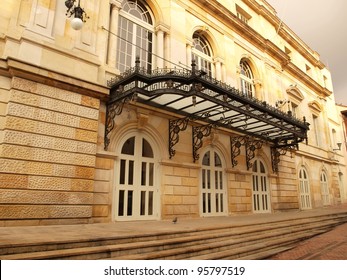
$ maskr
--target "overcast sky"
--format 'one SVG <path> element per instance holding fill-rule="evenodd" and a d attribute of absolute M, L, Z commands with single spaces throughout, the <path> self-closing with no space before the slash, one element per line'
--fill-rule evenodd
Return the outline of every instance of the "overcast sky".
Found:
<path fill-rule="evenodd" d="M 347 11 L 347 0 L 267 0 L 275 9 L 279 17 L 308 45 L 314 50 L 320 54 L 321 60 L 328 68 L 332 75 L 333 84 L 336 103 L 340 104 L 347 105 L 347 22 L 345 18 Z"/>

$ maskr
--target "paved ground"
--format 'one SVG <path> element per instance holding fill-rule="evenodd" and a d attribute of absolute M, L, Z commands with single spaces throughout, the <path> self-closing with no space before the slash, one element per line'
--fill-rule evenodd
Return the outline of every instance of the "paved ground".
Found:
<path fill-rule="evenodd" d="M 299 243 L 295 248 L 282 253 L 276 255 L 269 259 L 274 260 L 347 260 L 347 223 L 342 225 L 341 225 L 328 232 L 309 239 L 305 241 Z"/>
<path fill-rule="evenodd" d="M 238 216 L 220 217 L 192 219 L 179 219 L 176 225 L 169 221 L 150 221 L 128 222 L 119 222 L 103 224 L 66 225 L 46 226 L 10 227 L 0 227 L 0 246 L 20 244 L 34 244 L 38 242 L 64 242 L 83 239 L 86 240 L 97 238 L 106 238 L 116 236 L 121 236 L 138 235 L 172 231 L 173 230 L 182 231 L 203 228 L 212 228 L 228 224 L 237 225 L 257 224 L 269 222 L 274 222 L 282 220 L 291 219 L 295 220 L 299 217 L 304 217 L 317 216 L 329 213 L 347 212 L 347 204 L 315 210 L 267 214 L 239 215 Z M 303 242 L 296 248 L 276 256 L 272 259 L 343 259 L 347 260 L 347 224 L 344 224 L 327 233 Z"/>

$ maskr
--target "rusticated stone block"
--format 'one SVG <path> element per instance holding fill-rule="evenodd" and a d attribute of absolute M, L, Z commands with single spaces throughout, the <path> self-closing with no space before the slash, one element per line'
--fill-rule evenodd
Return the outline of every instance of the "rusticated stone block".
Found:
<path fill-rule="evenodd" d="M 64 90 L 54 87 L 49 86 L 44 84 L 38 83 L 36 87 L 36 91 L 34 91 L 35 93 L 48 97 L 77 104 L 81 104 L 81 98 L 82 96 L 80 94 L 69 91 Z"/>
<path fill-rule="evenodd" d="M 25 132 L 15 131 L 10 131 L 8 130 L 4 132 L 4 138 L 3 142 L 9 144 L 13 144 L 27 146 L 57 150 L 65 151 L 70 152 L 87 154 L 91 154 L 95 155 L 96 151 L 96 145 L 92 143 L 89 143 L 72 140 L 59 138 L 50 136 L 40 135 Z"/>
<path fill-rule="evenodd" d="M 83 167 L 77 166 L 75 169 L 75 177 L 79 178 L 90 179 L 94 179 L 95 175 L 95 169 L 93 168 Z"/>
<path fill-rule="evenodd" d="M 52 191 L 22 190 L 0 189 L 0 204 L 43 204 L 47 205 L 50 204 L 57 205 L 61 204 L 68 205 L 68 204 L 75 205 L 80 205 L 78 204 L 87 205 L 93 203 L 93 193 L 71 192 L 61 192 Z"/>
<path fill-rule="evenodd" d="M 98 99 L 91 97 L 83 95 L 81 98 L 81 105 L 87 106 L 90 107 L 97 109 L 99 109 L 100 105 L 100 103 L 99 99 Z"/>
<path fill-rule="evenodd" d="M 60 206 L 52 205 L 0 205 L 0 219 L 37 219 L 60 218 L 76 218 L 91 217 L 92 213 L 92 206 L 78 206 L 58 205 Z"/>
<path fill-rule="evenodd" d="M 83 118 L 80 118 L 79 124 L 79 128 L 88 130 L 97 131 L 98 129 L 98 121 L 96 120 L 87 119 Z"/>
<path fill-rule="evenodd" d="M 21 188 L 25 189 L 28 188 L 29 184 L 29 179 L 27 175 L 9 174 L 1 174 L 0 172 L 0 187 L 3 188 Z"/>
<path fill-rule="evenodd" d="M 11 116 L 7 116 L 6 128 L 9 129 L 20 131 L 30 132 L 40 134 L 54 136 L 71 139 L 75 138 L 76 129 L 69 127 L 53 124 L 45 123 L 38 121 L 30 120 Z"/>
<path fill-rule="evenodd" d="M 36 175 L 49 176 L 55 176 L 69 178 L 88 179 L 93 180 L 94 178 L 95 169 L 91 167 L 87 167 L 67 165 L 39 162 L 33 162 L 9 159 L 0 158 L 1 172 L 5 173 L 24 174 Z"/>
<path fill-rule="evenodd" d="M 73 165 L 90 166 L 95 166 L 95 156 L 89 155 L 80 154 L 58 151 L 36 148 L 20 146 L 15 146 L 6 144 L 2 146 L 2 156 L 5 158 L 13 158 L 43 162 L 47 162 L 67 164 Z"/>
<path fill-rule="evenodd" d="M 25 91 L 32 92 L 37 92 L 37 83 L 32 81 L 20 78 L 14 77 L 12 80 L 12 86 L 13 88 Z"/>
<path fill-rule="evenodd" d="M 24 79 L 16 77 L 15 76 L 12 80 L 12 87 L 16 89 L 41 95 L 46 96 L 52 98 L 61 100 L 77 104 L 81 104 L 81 95 L 76 93 L 64 90 L 54 87 L 39 83 Z"/>
<path fill-rule="evenodd" d="M 92 180 L 79 179 L 59 177 L 52 177 L 32 176 L 28 176 L 28 189 L 47 190 L 70 191 L 92 192 L 94 187 L 94 181 Z"/>
<path fill-rule="evenodd" d="M 53 164 L 49 163 L 35 162 L 30 162 L 17 160 L 7 159 L 1 159 L 0 157 L 0 161 L 1 171 L 5 173 L 26 174 L 49 175 L 47 176 L 52 175 L 53 169 Z"/>
<path fill-rule="evenodd" d="M 93 108 L 85 107 L 76 104 L 50 98 L 33 94 L 26 92 L 15 90 L 12 93 L 11 101 L 16 103 L 23 104 L 33 107 L 37 107 L 48 110 L 62 113 L 67 114 L 74 116 L 80 116 L 96 120 L 98 119 L 98 110 Z"/>
<path fill-rule="evenodd" d="M 76 129 L 75 139 L 77 140 L 89 142 L 96 143 L 97 141 L 97 132 L 89 131 L 80 129 Z"/>

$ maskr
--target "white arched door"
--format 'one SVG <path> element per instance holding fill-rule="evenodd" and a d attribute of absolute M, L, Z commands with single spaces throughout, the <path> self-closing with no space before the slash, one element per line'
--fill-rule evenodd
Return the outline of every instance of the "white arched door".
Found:
<path fill-rule="evenodd" d="M 307 172 L 305 168 L 301 168 L 299 171 L 299 189 L 300 203 L 301 209 L 305 210 L 306 209 L 310 209 L 312 208 L 311 203 L 310 188 L 309 184 L 309 180 Z"/>
<path fill-rule="evenodd" d="M 321 174 L 320 179 L 321 189 L 322 201 L 323 205 L 330 205 L 330 196 L 329 192 L 328 181 L 327 176 L 325 171 L 322 171 Z"/>
<path fill-rule="evenodd" d="M 261 160 L 256 160 L 253 165 L 252 172 L 253 170 L 252 179 L 252 198 L 253 212 L 260 213 L 266 213 L 271 211 L 270 196 L 270 192 L 267 174 L 265 166 Z"/>
<path fill-rule="evenodd" d="M 204 154 L 202 161 L 201 183 L 200 200 L 201 212 L 202 216 L 210 216 L 227 215 L 227 199 L 226 186 L 223 172 L 224 168 L 220 157 L 217 152 L 212 149 Z"/>
<path fill-rule="evenodd" d="M 157 180 L 156 181 L 157 172 L 155 156 L 151 145 L 148 140 L 144 138 L 141 134 L 137 134 L 131 137 L 130 137 L 123 143 L 118 163 L 116 167 L 115 202 L 115 220 L 135 220 L 156 219 L 158 216 L 159 198 Z"/>

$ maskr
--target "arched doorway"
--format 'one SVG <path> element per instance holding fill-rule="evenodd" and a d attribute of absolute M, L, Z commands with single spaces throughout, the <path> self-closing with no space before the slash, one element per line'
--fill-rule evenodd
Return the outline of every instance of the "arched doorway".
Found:
<path fill-rule="evenodd" d="M 303 166 L 299 171 L 299 187 L 300 205 L 301 209 L 305 210 L 306 209 L 310 209 L 312 208 L 311 201 L 310 190 L 308 174 L 305 168 Z"/>
<path fill-rule="evenodd" d="M 253 212 L 258 213 L 267 213 L 271 211 L 270 197 L 270 193 L 268 180 L 267 175 L 266 168 L 263 162 L 259 159 L 254 162 L 252 170 L 253 174 L 252 175 L 252 198 Z"/>
<path fill-rule="evenodd" d="M 157 182 L 157 162 L 154 151 L 150 142 L 142 133 L 136 133 L 132 136 L 127 138 L 122 144 L 118 164 L 116 165 L 115 188 L 115 220 L 146 220 L 158 218 L 159 204 L 159 190 Z"/>
<path fill-rule="evenodd" d="M 330 205 L 330 197 L 328 183 L 327 175 L 325 171 L 322 171 L 321 173 L 320 180 L 321 188 L 322 202 L 324 206 L 329 205 Z"/>
<path fill-rule="evenodd" d="M 223 163 L 219 154 L 213 149 L 209 149 L 204 155 L 202 159 L 201 184 L 200 197 L 201 197 L 200 201 L 201 213 L 202 216 L 210 216 L 227 215 L 227 201 L 226 184 L 223 171 L 224 171 Z"/>

